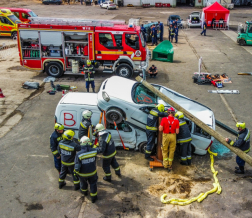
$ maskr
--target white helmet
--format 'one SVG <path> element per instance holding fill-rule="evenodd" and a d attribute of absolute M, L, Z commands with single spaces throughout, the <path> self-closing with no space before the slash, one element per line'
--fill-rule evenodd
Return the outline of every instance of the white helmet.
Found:
<path fill-rule="evenodd" d="M 83 146 L 89 145 L 91 141 L 90 140 L 87 136 L 83 136 L 80 140 L 80 145 Z"/>
<path fill-rule="evenodd" d="M 104 128 L 103 124 L 97 124 L 95 128 L 97 133 L 98 132 L 105 130 L 105 126 Z"/>
<path fill-rule="evenodd" d="M 82 116 L 86 119 L 90 119 L 92 115 L 92 111 L 88 110 L 86 110 L 82 112 Z"/>

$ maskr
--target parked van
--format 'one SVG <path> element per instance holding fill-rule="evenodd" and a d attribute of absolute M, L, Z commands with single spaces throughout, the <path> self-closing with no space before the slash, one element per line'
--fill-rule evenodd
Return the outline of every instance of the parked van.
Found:
<path fill-rule="evenodd" d="M 8 8 L 0 7 L 0 9 L 7 9 L 11 11 L 20 21 L 25 22 L 29 22 L 29 19 L 27 18 L 32 17 L 37 17 L 37 16 L 33 11 L 29 9 L 19 8 Z"/>
<path fill-rule="evenodd" d="M 9 10 L 7 9 L 0 9 L 0 36 L 11 36 L 14 40 L 17 36 L 17 24 L 22 22 Z"/>
<path fill-rule="evenodd" d="M 82 120 L 82 112 L 85 110 L 89 110 L 93 112 L 92 117 L 92 123 L 94 126 L 99 123 L 101 111 L 99 109 L 97 105 L 97 93 L 92 93 L 70 92 L 64 96 L 59 102 L 56 108 L 55 115 L 55 122 L 58 122 L 64 125 L 66 129 L 71 129 L 76 133 L 74 138 L 78 139 L 78 132 L 81 120 Z M 118 129 L 121 136 L 126 147 L 133 149 L 138 150 L 140 144 L 146 143 L 147 141 L 146 133 L 138 129 L 134 128 L 128 124 L 123 122 L 117 124 Z M 114 125 L 107 122 L 106 128 L 110 132 L 115 143 L 115 147 L 123 147 L 118 133 Z M 102 120 L 102 124 L 104 124 L 104 120 Z"/>

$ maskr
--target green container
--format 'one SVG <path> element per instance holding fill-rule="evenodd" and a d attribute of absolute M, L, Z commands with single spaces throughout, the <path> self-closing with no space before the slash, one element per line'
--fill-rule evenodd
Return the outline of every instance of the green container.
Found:
<path fill-rule="evenodd" d="M 170 41 L 166 40 L 162 42 L 153 50 L 152 56 L 152 60 L 156 60 L 166 62 L 173 62 L 173 58 L 174 52 L 173 46 Z"/>
<path fill-rule="evenodd" d="M 60 85 L 61 89 L 64 90 L 70 90 L 70 85 Z"/>

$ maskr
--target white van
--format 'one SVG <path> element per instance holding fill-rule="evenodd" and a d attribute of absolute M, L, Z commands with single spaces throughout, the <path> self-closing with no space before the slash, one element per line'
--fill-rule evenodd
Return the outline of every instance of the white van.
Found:
<path fill-rule="evenodd" d="M 75 131 L 75 138 L 78 138 L 78 132 L 80 123 L 82 119 L 82 112 L 85 110 L 90 110 L 93 112 L 92 119 L 92 123 L 94 126 L 99 123 L 101 112 L 97 105 L 97 94 L 95 93 L 70 92 L 64 96 L 59 102 L 56 108 L 55 115 L 55 122 L 58 122 L 64 125 L 66 129 L 70 129 Z M 117 126 L 124 143 L 126 147 L 137 150 L 139 149 L 139 145 L 147 142 L 146 133 L 140 130 L 141 129 L 134 128 L 128 124 L 121 122 L 123 123 L 117 124 Z M 116 147 L 123 147 L 118 133 L 114 125 L 107 122 L 107 128 L 111 134 L 114 141 Z M 102 119 L 102 124 L 104 124 L 104 119 Z M 143 145 L 141 149 L 144 149 Z"/>

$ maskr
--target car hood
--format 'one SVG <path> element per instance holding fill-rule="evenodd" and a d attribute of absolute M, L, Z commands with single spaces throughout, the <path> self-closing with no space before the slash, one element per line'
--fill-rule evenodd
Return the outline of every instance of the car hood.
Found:
<path fill-rule="evenodd" d="M 198 102 L 194 101 L 189 98 L 178 93 L 172 90 L 162 86 L 159 86 L 161 92 L 174 101 L 186 110 L 188 111 L 203 122 L 208 125 L 212 127 L 214 127 L 214 122 L 213 124 L 214 116 L 212 110 L 207 107 L 203 105 Z M 159 97 L 158 102 L 159 103 L 161 103 L 165 105 L 165 106 L 169 105 L 161 99 Z"/>
<path fill-rule="evenodd" d="M 111 97 L 117 98 L 128 102 L 133 103 L 132 96 L 132 89 L 133 85 L 137 82 L 117 76 L 113 76 L 103 83 L 103 87 L 101 87 L 101 91 L 104 91 Z"/>

